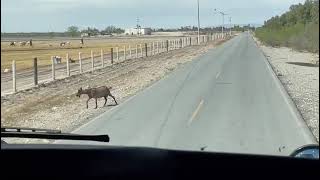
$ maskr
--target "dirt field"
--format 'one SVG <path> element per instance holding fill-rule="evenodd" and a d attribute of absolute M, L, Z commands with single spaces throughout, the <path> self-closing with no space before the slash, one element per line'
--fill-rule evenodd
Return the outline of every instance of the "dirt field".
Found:
<path fill-rule="evenodd" d="M 100 70 L 94 74 L 88 73 L 71 77 L 66 79 L 57 81 L 41 87 L 23 91 L 13 95 L 9 95 L 1 97 L 1 126 L 12 126 L 40 128 L 59 129 L 68 132 L 78 127 L 87 122 L 91 119 L 111 108 L 114 103 L 112 99 L 108 99 L 108 107 L 102 107 L 102 100 L 98 101 L 99 109 L 94 109 L 94 101 L 89 101 L 89 109 L 86 109 L 85 104 L 87 97 L 84 96 L 80 98 L 76 97 L 75 94 L 78 88 L 87 86 L 94 87 L 104 85 L 112 86 L 112 93 L 120 104 L 127 98 L 133 95 L 157 81 L 165 76 L 176 68 L 185 63 L 193 60 L 198 56 L 221 43 L 222 41 L 213 43 L 212 41 L 209 45 L 193 46 L 150 57 L 137 59 L 128 60 Z"/>
<path fill-rule="evenodd" d="M 6 68 L 10 69 L 11 67 L 12 60 L 16 60 L 17 69 L 24 69 L 32 67 L 33 63 L 33 58 L 37 57 L 39 61 L 38 63 L 41 67 L 41 65 L 47 65 L 51 63 L 51 56 L 59 56 L 65 59 L 67 52 L 70 58 L 77 60 L 78 58 L 78 53 L 82 52 L 84 58 L 86 57 L 90 57 L 91 53 L 91 49 L 95 54 L 100 54 L 101 49 L 105 52 L 110 52 L 111 47 L 119 47 L 119 49 L 123 49 L 124 46 L 128 47 L 135 48 L 136 44 L 140 44 L 145 43 L 170 39 L 177 38 L 177 36 L 168 36 L 171 34 L 167 34 L 167 36 L 159 36 L 142 37 L 120 38 L 122 37 L 114 38 L 88 39 L 84 39 L 84 45 L 80 45 L 80 38 L 76 40 L 33 40 L 33 46 L 19 46 L 19 43 L 15 46 L 9 46 L 10 42 L 1 42 L 1 71 L 3 72 Z M 71 45 L 67 45 L 61 48 L 59 43 L 69 41 Z"/>

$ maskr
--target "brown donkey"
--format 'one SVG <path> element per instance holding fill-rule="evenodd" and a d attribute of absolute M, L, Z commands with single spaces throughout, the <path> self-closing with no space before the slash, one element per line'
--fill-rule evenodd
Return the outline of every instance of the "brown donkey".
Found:
<path fill-rule="evenodd" d="M 81 94 L 86 94 L 88 95 L 88 99 L 86 103 L 86 107 L 88 108 L 88 104 L 89 100 L 93 98 L 95 99 L 95 103 L 96 105 L 95 110 L 97 107 L 97 99 L 103 97 L 104 97 L 105 101 L 104 106 L 106 105 L 107 101 L 107 97 L 109 96 L 113 98 L 117 106 L 117 104 L 118 104 L 115 98 L 110 92 L 111 87 L 108 88 L 107 86 L 101 86 L 101 87 L 85 89 L 80 88 L 77 93 L 76 96 L 78 96 L 80 99 Z"/>

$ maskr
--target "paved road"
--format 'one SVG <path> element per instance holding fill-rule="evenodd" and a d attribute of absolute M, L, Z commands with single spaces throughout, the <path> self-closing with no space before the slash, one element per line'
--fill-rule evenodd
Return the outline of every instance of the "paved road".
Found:
<path fill-rule="evenodd" d="M 284 155 L 288 155 L 295 149 L 303 145 L 316 142 L 314 138 L 304 123 L 291 100 L 285 92 L 279 81 L 273 73 L 267 61 L 248 33 L 243 33 L 200 57 L 196 60 L 184 66 L 132 98 L 98 117 L 75 131 L 75 133 L 96 134 L 109 134 L 111 139 L 110 144 L 115 145 L 156 147 L 173 149 L 198 150 L 202 148 L 206 151 Z"/>

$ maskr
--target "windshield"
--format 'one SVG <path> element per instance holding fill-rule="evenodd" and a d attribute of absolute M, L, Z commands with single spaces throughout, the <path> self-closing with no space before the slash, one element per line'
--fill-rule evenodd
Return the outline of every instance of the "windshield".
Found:
<path fill-rule="evenodd" d="M 98 142 L 83 140 L 58 139 L 1 138 L 8 143 L 45 143 L 88 144 L 134 146 L 197 151 L 275 155 L 288 156 L 296 149 L 309 144 L 318 144 L 319 138 L 319 0 L 260 1 L 248 0 L 235 1 L 229 0 L 156 0 L 152 1 L 136 0 L 111 0 L 107 1 L 95 0 L 88 1 L 84 0 L 1 0 L 1 126 L 25 128 L 37 128 L 52 129 L 41 133 L 72 133 L 82 135 L 108 135 L 110 142 Z"/>

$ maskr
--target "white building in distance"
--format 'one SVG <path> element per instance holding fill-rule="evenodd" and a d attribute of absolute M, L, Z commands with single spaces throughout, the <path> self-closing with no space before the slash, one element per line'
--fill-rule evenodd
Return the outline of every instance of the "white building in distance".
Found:
<path fill-rule="evenodd" d="M 133 28 L 128 28 L 130 29 L 126 29 L 125 32 L 126 35 L 140 35 L 138 34 L 143 35 L 151 35 L 152 29 L 150 28 L 139 28 L 141 29 Z M 140 30 L 140 34 L 139 32 Z"/>

